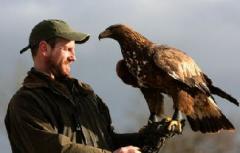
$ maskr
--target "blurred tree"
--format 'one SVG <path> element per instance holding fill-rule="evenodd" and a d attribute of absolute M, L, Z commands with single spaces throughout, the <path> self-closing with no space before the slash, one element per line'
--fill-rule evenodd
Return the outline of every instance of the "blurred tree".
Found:
<path fill-rule="evenodd" d="M 183 135 L 181 135 L 174 137 L 166 143 L 166 144 L 162 150 L 162 153 L 235 153 L 240 151 L 238 147 L 236 133 L 234 132 L 221 131 L 220 133 L 212 134 L 204 134 L 197 132 L 192 132 L 189 126 L 184 129 Z"/>

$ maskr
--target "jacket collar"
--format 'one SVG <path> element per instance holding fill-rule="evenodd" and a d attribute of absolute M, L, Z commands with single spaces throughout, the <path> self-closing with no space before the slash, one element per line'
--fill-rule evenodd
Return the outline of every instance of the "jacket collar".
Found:
<path fill-rule="evenodd" d="M 71 92 L 64 82 L 70 83 L 76 87 L 78 91 L 79 94 L 84 95 L 92 94 L 93 92 L 92 88 L 88 85 L 82 82 L 79 82 L 75 79 L 74 78 L 70 78 L 62 79 L 61 82 L 57 81 L 54 79 L 53 79 L 48 75 L 36 70 L 35 68 L 32 68 L 28 73 L 27 77 L 24 79 L 23 84 L 24 87 L 32 89 L 35 88 L 48 88 L 52 90 L 54 92 L 58 94 L 62 95 L 72 101 L 73 98 Z"/>
<path fill-rule="evenodd" d="M 25 78 L 23 82 L 23 86 L 29 88 L 36 88 L 49 87 L 49 83 L 48 82 L 54 81 L 51 77 L 46 74 L 43 73 L 38 71 L 34 68 L 32 68 L 28 73 L 27 77 Z"/>

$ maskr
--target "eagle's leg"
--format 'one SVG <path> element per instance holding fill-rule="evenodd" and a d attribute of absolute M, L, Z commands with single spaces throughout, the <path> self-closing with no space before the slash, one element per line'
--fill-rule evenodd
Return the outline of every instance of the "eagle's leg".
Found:
<path fill-rule="evenodd" d="M 175 107 L 175 111 L 171 120 L 169 123 L 168 128 L 169 131 L 173 131 L 178 133 L 182 133 L 183 129 L 182 128 L 182 113 L 176 108 Z"/>
<path fill-rule="evenodd" d="M 183 119 L 181 111 L 179 111 L 176 107 L 172 118 L 174 120 L 182 121 L 181 120 Z"/>
<path fill-rule="evenodd" d="M 158 118 L 156 114 L 156 113 L 151 112 L 149 118 L 148 123 L 158 122 Z"/>

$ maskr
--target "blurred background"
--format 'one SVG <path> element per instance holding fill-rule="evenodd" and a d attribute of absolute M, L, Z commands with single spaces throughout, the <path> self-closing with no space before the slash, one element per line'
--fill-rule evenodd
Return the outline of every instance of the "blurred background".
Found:
<path fill-rule="evenodd" d="M 95 91 L 105 102 L 109 107 L 115 129 L 118 132 L 134 132 L 146 124 L 149 113 L 143 97 L 138 90 L 124 84 L 117 77 L 115 71 L 115 66 L 118 60 L 122 59 L 119 46 L 115 40 L 107 39 L 98 42 L 98 34 L 111 24 L 122 23 L 127 24 L 154 42 L 161 44 L 166 44 L 173 46 L 182 50 L 195 59 L 202 69 L 214 82 L 214 84 L 224 89 L 239 99 L 240 71 L 239 61 L 240 50 L 240 1 L 236 0 L 201 0 L 197 1 L 187 0 L 97 0 L 71 0 L 67 1 L 47 0 L 1 0 L 0 13 L 1 24 L 0 25 L 0 45 L 1 49 L 0 72 L 0 153 L 10 153 L 11 151 L 4 123 L 4 119 L 6 112 L 8 103 L 11 97 L 21 85 L 23 79 L 26 75 L 27 71 L 32 67 L 32 61 L 30 51 L 20 55 L 18 51 L 27 45 L 30 32 L 33 26 L 44 19 L 51 19 L 55 18 L 64 20 L 77 30 L 90 34 L 91 38 L 87 43 L 77 46 L 77 61 L 73 64 L 72 73 L 75 78 L 82 80 L 92 85 Z M 236 127 L 236 132 L 228 132 L 224 131 L 216 134 L 204 134 L 192 132 L 187 125 L 182 135 L 172 138 L 165 146 L 162 151 L 166 153 L 235 153 L 240 152 L 240 139 L 239 124 L 240 108 L 234 106 L 223 99 L 216 98 L 219 106 Z M 172 99 L 166 98 L 166 108 L 172 108 Z M 171 111 L 167 113 L 170 115 Z"/>

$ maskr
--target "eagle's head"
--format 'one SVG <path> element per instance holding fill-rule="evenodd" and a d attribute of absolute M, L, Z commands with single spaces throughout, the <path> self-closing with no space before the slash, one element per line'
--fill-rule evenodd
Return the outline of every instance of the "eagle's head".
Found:
<path fill-rule="evenodd" d="M 147 45 L 152 44 L 149 40 L 139 33 L 133 30 L 133 29 L 126 25 L 122 24 L 115 24 L 110 26 L 102 32 L 99 35 L 99 40 L 105 38 L 111 38 L 119 42 L 120 46 L 123 48 L 125 48 L 131 46 L 143 46 Z"/>
<path fill-rule="evenodd" d="M 129 26 L 122 24 L 114 24 L 116 25 L 112 25 L 107 28 L 102 32 L 99 35 L 99 40 L 105 38 L 110 38 L 114 39 L 118 41 L 122 38 L 124 37 L 128 37 L 128 35 L 129 35 L 135 32 L 135 31 L 132 30 Z"/>

